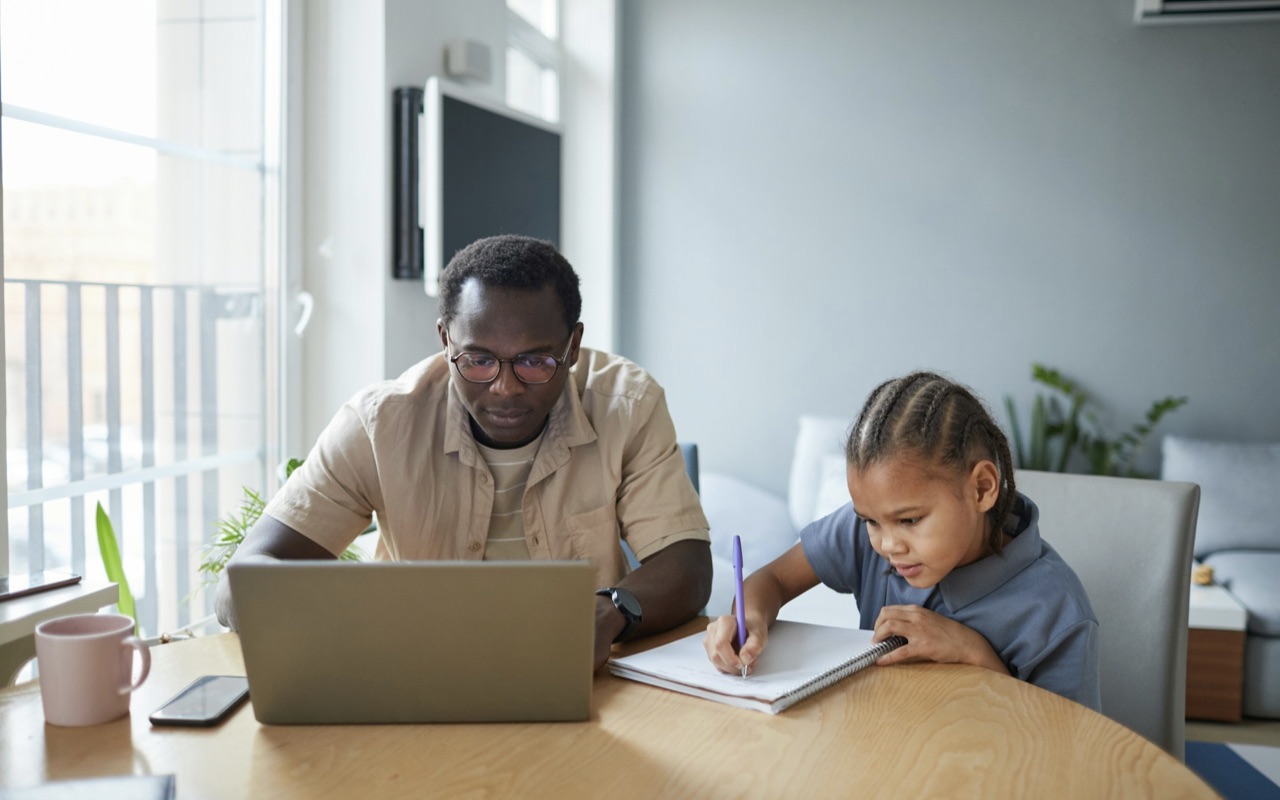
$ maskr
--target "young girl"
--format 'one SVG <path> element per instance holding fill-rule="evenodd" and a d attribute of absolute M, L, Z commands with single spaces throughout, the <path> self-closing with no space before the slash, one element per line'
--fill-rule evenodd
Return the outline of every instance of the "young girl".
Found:
<path fill-rule="evenodd" d="M 710 623 L 704 643 L 710 660 L 722 671 L 736 673 L 758 660 L 782 605 L 820 582 L 856 596 L 863 629 L 873 629 L 876 643 L 897 634 L 909 642 L 879 659 L 880 666 L 915 661 L 975 664 L 1017 677 L 1099 710 L 1098 623 L 1078 577 L 1038 532 L 1038 509 L 1030 499 L 1017 493 L 1008 442 L 982 402 L 965 387 L 933 373 L 918 372 L 883 383 L 871 393 L 846 442 L 847 478 L 852 503 L 804 528 L 796 546 L 748 577 L 743 588 L 748 639 L 735 653 L 736 616 L 723 616 Z"/>

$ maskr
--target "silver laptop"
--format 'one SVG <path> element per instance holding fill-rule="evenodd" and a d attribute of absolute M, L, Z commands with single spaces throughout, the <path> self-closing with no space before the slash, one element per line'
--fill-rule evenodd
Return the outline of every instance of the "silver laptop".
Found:
<path fill-rule="evenodd" d="M 583 720 L 589 717 L 592 680 L 594 621 L 594 570 L 586 561 L 485 562 L 371 562 L 280 561 L 233 564 L 227 568 L 254 713 L 261 723 L 282 724 L 485 722 Z"/>

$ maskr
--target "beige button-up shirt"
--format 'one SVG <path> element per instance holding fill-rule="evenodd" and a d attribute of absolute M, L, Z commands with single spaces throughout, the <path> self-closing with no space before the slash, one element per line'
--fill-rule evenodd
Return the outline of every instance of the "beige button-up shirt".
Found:
<path fill-rule="evenodd" d="M 377 517 L 379 534 L 376 558 L 396 560 L 478 560 L 483 557 L 494 498 L 494 481 L 473 439 L 466 409 L 453 386 L 450 363 L 439 353 L 415 365 L 398 378 L 363 389 L 339 410 L 303 463 L 264 511 L 338 555 Z M 562 394 L 552 410 L 523 496 L 522 510 L 526 542 L 532 559 L 588 559 L 595 565 L 598 586 L 614 585 L 628 570 L 619 541 L 625 540 L 641 561 L 672 543 L 686 539 L 709 540 L 708 524 L 686 471 L 662 388 L 639 366 L 623 358 L 583 348 Z"/>

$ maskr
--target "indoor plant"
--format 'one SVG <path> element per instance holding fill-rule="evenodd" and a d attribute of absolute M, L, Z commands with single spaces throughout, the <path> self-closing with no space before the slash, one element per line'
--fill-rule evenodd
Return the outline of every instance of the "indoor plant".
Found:
<path fill-rule="evenodd" d="M 1026 438 L 1023 434 L 1013 399 L 1006 395 L 1005 402 L 1010 422 L 1014 462 L 1019 469 L 1060 472 L 1081 471 L 1099 475 L 1151 477 L 1137 469 L 1135 461 L 1147 437 L 1162 418 L 1188 402 L 1188 398 L 1170 396 L 1154 401 L 1140 421 L 1118 436 L 1111 436 L 1103 429 L 1094 401 L 1078 384 L 1055 369 L 1037 363 L 1032 365 L 1032 379 L 1051 391 L 1035 395 L 1032 406 Z"/>
<path fill-rule="evenodd" d="M 244 498 L 238 511 L 221 518 L 218 523 L 218 534 L 212 542 L 205 546 L 205 556 L 197 570 L 205 575 L 204 584 L 216 583 L 220 574 L 242 541 L 259 519 L 265 507 L 265 501 L 259 493 L 248 487 L 243 487 Z M 341 554 L 340 560 L 361 561 L 365 556 L 362 550 L 353 544 Z M 290 459 L 285 466 L 285 480 L 303 463 L 301 459 Z"/>

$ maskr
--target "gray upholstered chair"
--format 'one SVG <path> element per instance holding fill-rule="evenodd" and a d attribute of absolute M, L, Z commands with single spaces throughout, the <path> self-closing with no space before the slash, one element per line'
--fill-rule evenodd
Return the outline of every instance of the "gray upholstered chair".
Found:
<path fill-rule="evenodd" d="M 700 491 L 698 452 L 697 444 L 692 442 L 680 442 L 679 446 L 686 465 L 687 472 L 695 491 Z"/>
<path fill-rule="evenodd" d="M 1200 494 L 1198 485 L 1190 483 L 1025 471 L 1016 474 L 1017 488 L 1033 500 L 1040 509 L 1042 535 L 1079 575 L 1100 623 L 1101 691 L 1102 712 L 1162 747 L 1180 760 L 1184 757 L 1187 627 L 1191 561 Z"/>

